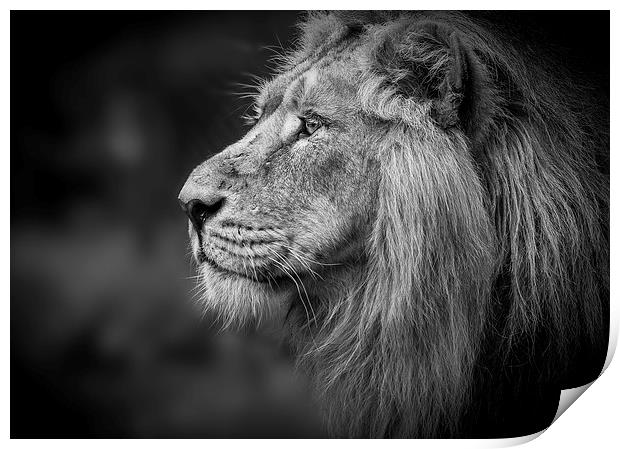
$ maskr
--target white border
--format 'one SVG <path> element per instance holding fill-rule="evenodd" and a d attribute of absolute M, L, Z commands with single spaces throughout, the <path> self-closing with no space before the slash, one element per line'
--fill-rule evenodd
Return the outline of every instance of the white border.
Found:
<path fill-rule="evenodd" d="M 618 445 L 617 423 L 619 394 L 618 381 L 620 370 L 617 363 L 611 364 L 599 379 L 546 432 L 529 444 L 535 447 L 606 447 Z M 616 2 L 591 0 L 587 2 L 568 1 L 560 2 L 526 0 L 505 2 L 489 1 L 420 1 L 410 2 L 385 0 L 379 3 L 364 1 L 327 1 L 321 0 L 303 4 L 279 1 L 262 1 L 258 4 L 265 9 L 372 9 L 380 6 L 384 9 L 501 9 L 571 9 L 611 9 Z M 174 2 L 157 0 L 145 1 L 112 0 L 83 2 L 75 1 L 11 1 L 7 2 L 10 9 L 136 9 L 256 9 L 257 1 L 214 3 L 196 0 L 178 0 Z M 3 283 L 5 313 L 2 378 L 2 428 L 6 439 L 10 433 L 10 388 L 9 373 L 10 309 L 9 305 L 10 247 L 10 220 L 9 194 L 10 188 L 10 152 L 6 150 L 0 153 L 5 174 L 1 179 L 2 184 L 1 193 L 4 213 L 2 239 L 3 250 L 2 266 L 5 279 Z M 617 236 L 618 214 L 615 203 L 618 196 L 618 184 L 612 175 L 620 173 L 614 149 L 618 128 L 617 112 L 618 90 L 614 82 L 619 79 L 618 57 L 611 51 L 611 102 L 612 106 L 611 195 L 612 202 L 611 221 L 611 287 L 612 329 L 610 341 L 610 355 L 615 350 L 618 333 L 618 278 L 613 275 L 619 272 Z M 7 9 L 2 20 L 2 34 L 3 88 L 0 100 L 4 106 L 1 124 L 2 134 L 10 149 L 10 79 L 9 66 L 10 44 L 10 17 Z M 382 444 L 424 447 L 499 447 L 527 442 L 532 438 L 525 437 L 511 440 L 394 440 Z M 201 447 L 215 445 L 247 445 L 263 447 L 315 446 L 317 442 L 305 440 L 244 440 L 224 441 L 182 440 L 173 443 L 189 447 Z M 108 448 L 110 440 L 51 440 L 44 443 L 46 447 L 80 447 L 86 444 L 95 447 Z M 121 440 L 113 443 L 120 446 L 148 445 L 152 447 L 167 447 L 170 442 L 147 440 Z M 341 440 L 326 440 L 317 444 L 330 446 L 353 445 L 357 447 L 378 444 L 368 440 L 345 441 Z M 618 15 L 613 10 L 611 16 L 612 50 L 618 50 Z M 11 445 L 22 447 L 43 444 L 36 440 L 11 440 Z"/>

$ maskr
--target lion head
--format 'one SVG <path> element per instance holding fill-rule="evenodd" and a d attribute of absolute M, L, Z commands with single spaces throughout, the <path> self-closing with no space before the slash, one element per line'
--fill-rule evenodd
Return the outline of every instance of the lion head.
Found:
<path fill-rule="evenodd" d="M 300 46 L 286 57 L 275 77 L 259 86 L 249 132 L 241 139 L 194 169 L 178 197 L 190 219 L 189 233 L 200 276 L 204 304 L 221 315 L 226 324 L 256 325 L 267 322 L 284 327 L 298 353 L 298 364 L 309 373 L 325 399 L 326 419 L 334 435 L 423 436 L 476 434 L 475 425 L 498 425 L 500 405 L 486 412 L 475 406 L 524 379 L 525 385 L 565 385 L 578 354 L 604 354 L 607 276 L 606 181 L 597 164 L 606 147 L 575 89 L 487 27 L 459 14 L 434 13 L 340 14 L 312 14 L 302 23 Z"/>

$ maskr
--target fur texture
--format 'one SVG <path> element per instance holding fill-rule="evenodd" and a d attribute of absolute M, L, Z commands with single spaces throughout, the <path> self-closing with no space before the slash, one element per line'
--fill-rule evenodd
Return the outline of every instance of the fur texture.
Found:
<path fill-rule="evenodd" d="M 288 265 L 304 289 L 279 289 L 278 303 L 292 303 L 285 320 L 300 368 L 309 373 L 325 407 L 326 422 L 333 435 L 412 437 L 456 436 L 514 436 L 535 432 L 551 423 L 560 390 L 589 382 L 599 373 L 605 357 L 608 332 L 608 152 L 606 107 L 586 101 L 587 93 L 543 55 L 516 47 L 489 25 L 459 14 L 431 13 L 313 13 L 302 23 L 299 48 L 287 56 L 278 75 L 259 92 L 260 114 L 278 116 L 267 100 L 313 69 L 312 83 L 332 92 L 343 84 L 331 106 L 344 103 L 353 109 L 339 114 L 356 118 L 355 137 L 336 136 L 348 157 L 339 165 L 350 185 L 330 184 L 332 172 L 321 172 L 323 182 L 294 187 L 312 195 L 327 192 L 319 212 L 312 204 L 299 217 L 294 207 L 273 206 L 267 215 L 283 214 L 275 221 L 314 220 L 312 225 L 331 237 L 322 244 L 319 236 L 303 240 L 297 225 L 295 251 L 311 256 L 305 265 Z M 332 148 L 328 137 L 335 127 L 307 140 L 318 148 Z M 216 285 L 234 297 L 252 297 L 228 281 Z M 259 121 L 255 137 L 246 137 L 241 147 L 260 139 L 268 123 Z M 228 304 L 219 308 L 232 316 L 252 316 Z M 270 177 L 258 172 L 245 177 L 245 183 Z M 350 153 L 364 149 L 353 169 Z M 301 145 L 293 142 L 289 148 L 294 159 Z M 306 313 L 295 315 L 296 305 L 303 304 Z M 321 274 L 321 281 L 308 276 L 309 272 Z M 261 287 L 261 302 L 270 295 Z M 237 147 L 221 156 L 231 158 Z M 360 193 L 345 196 L 349 188 Z M 280 94 L 282 105 L 289 94 Z"/>

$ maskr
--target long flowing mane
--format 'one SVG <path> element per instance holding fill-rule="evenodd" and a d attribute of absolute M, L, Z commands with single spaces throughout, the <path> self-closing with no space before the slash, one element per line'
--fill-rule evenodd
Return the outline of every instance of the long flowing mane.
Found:
<path fill-rule="evenodd" d="M 369 69 L 359 89 L 365 112 L 383 125 L 377 144 L 381 172 L 373 233 L 367 241 L 363 260 L 349 271 L 336 294 L 317 300 L 318 325 L 309 331 L 295 333 L 299 365 L 311 374 L 317 388 L 323 395 L 329 426 L 336 435 L 375 436 L 487 436 L 540 430 L 522 417 L 519 430 L 498 416 L 526 398 L 535 403 L 543 397 L 555 402 L 560 390 L 593 380 L 601 370 L 606 351 L 608 328 L 608 239 L 607 120 L 604 107 L 596 110 L 585 91 L 539 53 L 518 49 L 489 25 L 459 14 L 432 13 L 373 15 L 311 14 L 302 25 L 301 47 L 289 59 L 302 58 L 304 53 L 338 29 L 365 42 Z M 411 101 L 388 85 L 408 81 L 396 58 L 405 59 L 410 65 L 427 67 L 434 76 L 442 77 L 454 56 L 428 36 L 408 31 L 410 25 L 431 20 L 457 31 L 468 64 L 467 97 L 462 105 L 461 128 L 436 129 L 429 103 Z M 408 44 L 393 52 L 392 36 L 400 36 Z"/>

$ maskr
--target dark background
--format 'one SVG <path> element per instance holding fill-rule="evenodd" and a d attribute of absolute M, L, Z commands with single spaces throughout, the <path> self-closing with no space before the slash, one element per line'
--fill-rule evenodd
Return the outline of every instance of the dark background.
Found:
<path fill-rule="evenodd" d="M 11 12 L 11 437 L 140 437 L 321 436 L 322 430 L 304 391 L 304 381 L 292 376 L 290 363 L 270 341 L 216 334 L 208 313 L 201 319 L 202 312 L 192 299 L 194 282 L 186 236 L 186 222 L 175 199 L 191 168 L 243 135 L 241 116 L 250 103 L 234 94 L 253 82 L 250 74 L 265 76 L 275 51 L 263 47 L 292 45 L 299 12 Z M 572 72 L 591 81 L 596 90 L 609 95 L 609 12 L 508 12 L 475 14 L 521 33 L 523 45 L 551 47 Z"/>

